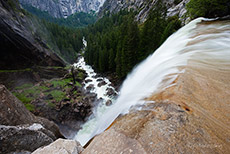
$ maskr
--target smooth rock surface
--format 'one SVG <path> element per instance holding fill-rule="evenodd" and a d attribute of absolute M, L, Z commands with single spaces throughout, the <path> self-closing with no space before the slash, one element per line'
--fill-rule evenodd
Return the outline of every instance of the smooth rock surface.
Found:
<path fill-rule="evenodd" d="M 33 152 L 32 154 L 79 154 L 83 149 L 80 144 L 80 143 L 76 142 L 78 141 L 70 140 L 59 139 L 57 140 L 51 144 L 47 146 L 40 148 Z"/>

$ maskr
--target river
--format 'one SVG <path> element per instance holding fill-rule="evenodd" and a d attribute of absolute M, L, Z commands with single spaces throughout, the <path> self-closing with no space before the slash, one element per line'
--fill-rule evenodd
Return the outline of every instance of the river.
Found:
<path fill-rule="evenodd" d="M 116 94 L 117 96 L 117 92 L 114 87 L 111 86 L 111 82 L 105 77 L 98 76 L 98 74 L 94 71 L 92 67 L 86 64 L 84 57 L 79 57 L 78 62 L 73 65 L 77 68 L 83 69 L 87 74 L 87 76 L 84 82 L 84 89 L 86 90 L 88 89 L 91 93 L 95 93 L 100 101 L 98 105 L 93 109 L 93 113 L 90 117 L 88 121 L 84 124 L 75 137 L 75 139 L 79 141 L 81 145 L 85 145 L 86 144 L 96 128 L 99 122 L 99 120 L 110 107 L 109 105 L 112 105 L 115 99 L 115 97 Z M 85 47 L 83 49 L 83 53 L 87 45 L 86 41 L 83 37 L 83 43 Z M 115 95 L 112 95 L 107 94 L 111 91 L 115 94 Z"/>

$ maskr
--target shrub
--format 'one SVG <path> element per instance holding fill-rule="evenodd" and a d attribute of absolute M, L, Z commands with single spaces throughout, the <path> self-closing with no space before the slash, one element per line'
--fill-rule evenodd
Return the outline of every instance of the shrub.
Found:
<path fill-rule="evenodd" d="M 35 110 L 35 109 L 34 105 L 30 104 L 25 104 L 25 106 L 27 109 L 27 110 L 31 111 L 31 112 Z"/>

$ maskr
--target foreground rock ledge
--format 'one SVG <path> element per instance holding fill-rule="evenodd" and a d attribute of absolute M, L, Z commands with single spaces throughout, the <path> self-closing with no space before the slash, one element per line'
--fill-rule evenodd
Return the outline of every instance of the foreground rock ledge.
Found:
<path fill-rule="evenodd" d="M 51 144 L 45 147 L 37 149 L 37 150 L 32 153 L 33 154 L 77 154 L 84 150 L 83 149 L 80 144 L 79 142 L 73 140 L 69 140 L 59 139 L 57 140 Z"/>

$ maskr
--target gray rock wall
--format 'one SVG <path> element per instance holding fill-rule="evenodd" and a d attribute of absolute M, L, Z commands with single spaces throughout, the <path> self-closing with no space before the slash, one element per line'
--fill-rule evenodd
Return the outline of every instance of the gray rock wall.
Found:
<path fill-rule="evenodd" d="M 116 13 L 124 9 L 129 9 L 127 10 L 133 9 L 136 11 L 138 11 L 138 15 L 136 16 L 136 20 L 142 23 L 143 22 L 145 21 L 148 16 L 149 12 L 154 6 L 157 1 L 158 0 L 148 0 L 150 1 L 144 0 L 106 0 L 104 4 L 101 8 L 99 12 L 99 16 L 103 16 L 106 12 Z M 162 0 L 162 2 L 166 4 L 167 10 L 167 15 L 169 16 L 173 16 L 177 14 L 179 14 L 179 16 L 182 20 L 182 16 L 186 13 L 185 6 L 189 1 L 190 0 L 183 0 L 178 4 L 175 3 L 174 0 Z"/>
<path fill-rule="evenodd" d="M 45 11 L 49 13 L 52 16 L 56 18 L 60 18 L 64 17 L 65 18 L 77 12 L 84 12 L 88 13 L 91 11 L 95 11 L 97 12 L 104 2 L 106 0 L 19 0 L 21 4 L 31 5 L 32 6 L 41 10 L 41 11 Z"/>

